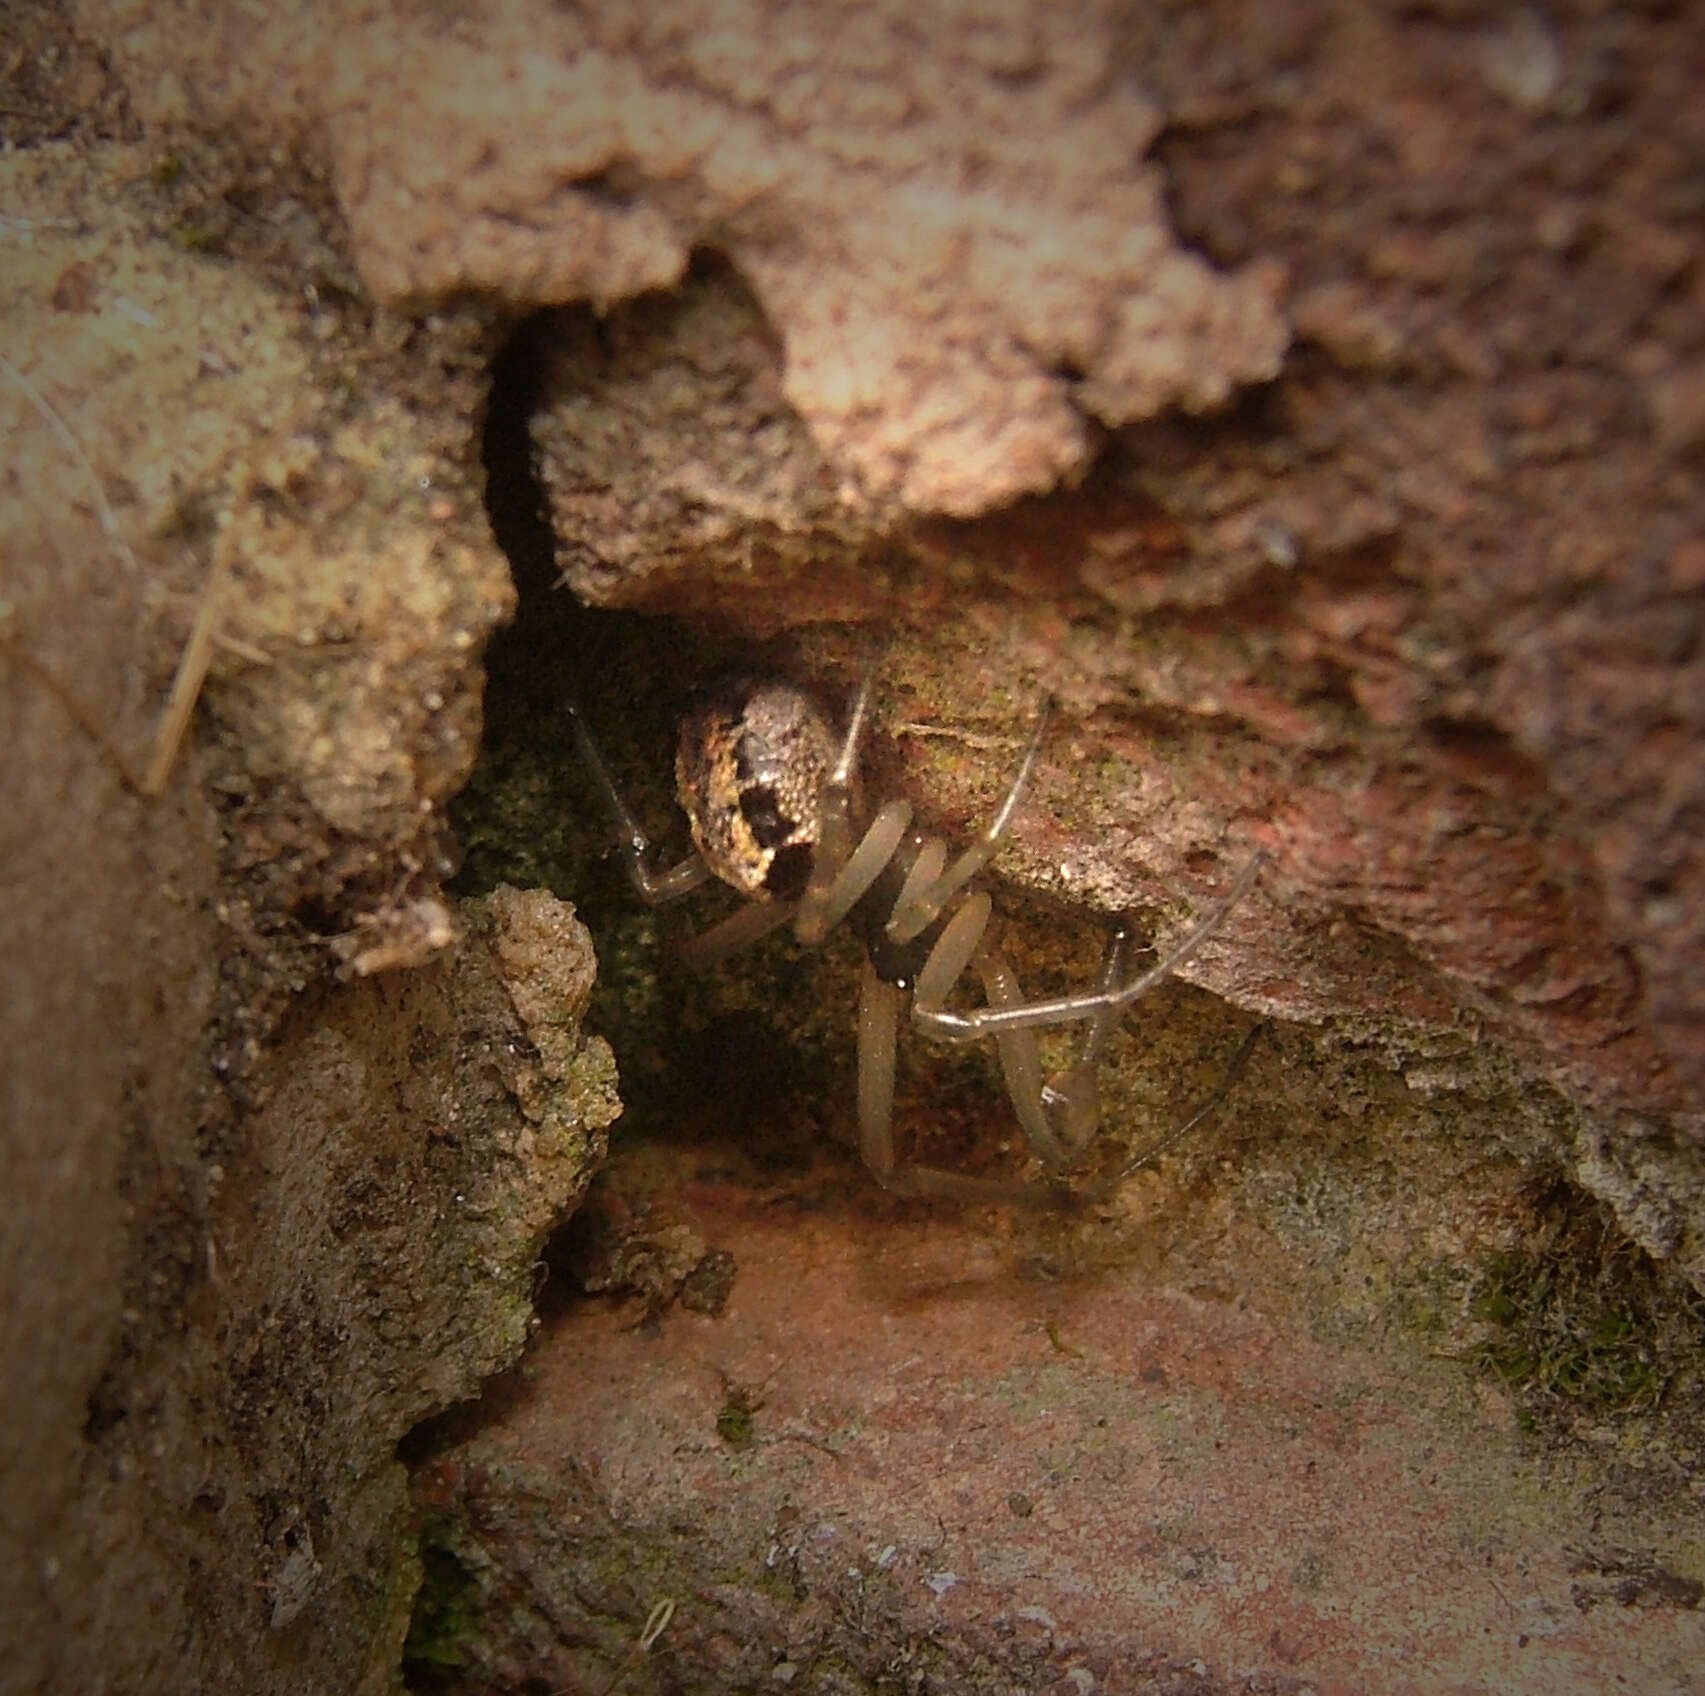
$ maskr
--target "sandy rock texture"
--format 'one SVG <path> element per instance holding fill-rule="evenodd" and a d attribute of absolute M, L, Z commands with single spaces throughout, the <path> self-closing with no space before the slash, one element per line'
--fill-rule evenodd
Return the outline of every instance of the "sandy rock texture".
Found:
<path fill-rule="evenodd" d="M 540 1243 L 587 1184 L 615 1108 L 609 1051 L 578 1029 L 591 993 L 646 1111 L 584 1237 L 549 1252 L 552 1341 L 479 1412 L 411 1437 L 429 1531 L 409 1677 L 453 1688 L 1401 1689 L 1562 1687 L 1599 1669 L 1679 1692 L 1696 1660 L 1705 1211 L 1704 292 L 1700 213 L 1705 35 L 1689 8 L 1099 4 L 293 4 L 25 3 L 7 10 L 0 83 L 0 711 L 9 750 L 0 1020 L 8 1193 L 4 1596 L 20 1688 L 392 1689 L 417 1572 L 397 1440 L 515 1356 L 530 1328 Z M 1263 848 L 1262 882 L 1222 935 L 1110 1050 L 1104 1173 L 1201 1101 L 1256 1018 L 1273 1022 L 1212 1131 L 1086 1211 L 989 1222 L 882 1205 L 847 1158 L 848 958 L 766 947 L 707 990 L 671 980 L 662 921 L 611 900 L 596 801 L 566 773 L 559 702 L 572 685 L 610 743 L 650 822 L 667 819 L 668 717 L 695 680 L 753 651 L 836 697 L 882 652 L 869 777 L 956 834 L 988 818 L 1045 696 L 1054 704 L 1033 783 L 1000 864 L 1011 955 L 1028 985 L 1084 982 L 1113 911 L 1164 941 Z M 988 1057 L 911 1053 L 901 1140 L 938 1164 L 1009 1175 L 1021 1160 Z M 519 605 L 502 650 L 525 709 L 485 736 L 485 644 Z M 485 743 L 505 804 L 443 822 Z M 447 894 L 463 846 L 481 874 L 479 900 Z M 677 1606 L 643 1655 L 648 1608 Z"/>
<path fill-rule="evenodd" d="M 640 1327 L 631 1310 L 585 1305 L 557 1319 L 508 1397 L 502 1421 L 430 1458 L 417 1472 L 436 1624 L 456 1647 L 463 1689 L 601 1689 L 619 1673 L 635 1692 L 935 1690 L 1140 1696 L 1359 1691 L 1685 1689 L 1704 1642 L 1694 1538 L 1625 1500 L 1554 1477 L 1524 1451 L 1502 1400 L 1437 1362 L 1342 1339 L 1302 1339 L 1259 1292 L 1218 1288 L 1206 1255 L 1190 1292 L 1145 1270 L 1104 1267 L 1092 1277 L 1039 1276 L 1020 1233 L 788 1203 L 713 1180 L 688 1187 L 690 1215 L 742 1268 L 720 1316 L 680 1311 Z M 1218 1252 L 1239 1263 L 1260 1233 L 1221 1217 Z M 636 1645 L 663 1602 L 673 1607 L 647 1654 Z"/>
<path fill-rule="evenodd" d="M 456 18 L 362 5 L 285 7 L 203 28 L 199 8 L 101 3 L 80 14 L 135 69 L 131 86 L 148 116 L 236 122 L 303 137 L 327 154 L 362 276 L 381 299 L 435 300 L 477 288 L 529 305 L 588 298 L 604 304 L 679 281 L 696 246 L 712 247 L 739 266 L 788 351 L 781 387 L 856 503 L 971 514 L 1077 473 L 1093 452 L 1096 425 L 1221 404 L 1238 384 L 1273 376 L 1287 338 L 1270 266 L 1222 276 L 1172 239 L 1157 173 L 1143 159 L 1160 119 L 1124 60 L 1119 8 L 1099 0 L 1021 9 L 999 0 L 948 6 L 685 3 L 640 8 L 504 3 Z"/>
<path fill-rule="evenodd" d="M 471 1393 L 527 1336 L 538 1246 L 590 1177 L 616 1106 L 610 1051 L 577 1029 L 594 969 L 590 940 L 566 905 L 537 890 L 451 908 L 437 807 L 464 779 L 479 737 L 480 652 L 511 591 L 454 455 L 400 380 L 364 392 L 334 354 L 340 315 L 266 273 L 206 253 L 195 175 L 219 159 L 91 133 L 0 159 L 0 715 L 8 751 L 0 989 L 0 1167 L 6 1180 L 1 1595 L 7 1690 L 390 1690 L 419 1572 L 395 1445 L 421 1417 Z M 104 84 L 97 57 L 38 18 L 37 56 L 78 87 Z"/>

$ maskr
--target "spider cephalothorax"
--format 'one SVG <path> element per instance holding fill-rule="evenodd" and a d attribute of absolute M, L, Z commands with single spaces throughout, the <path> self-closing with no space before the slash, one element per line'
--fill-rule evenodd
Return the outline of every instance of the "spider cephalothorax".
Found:
<path fill-rule="evenodd" d="M 569 708 L 573 730 L 618 830 L 632 882 L 652 904 L 678 899 L 715 876 L 747 897 L 747 904 L 688 943 L 684 952 L 695 964 L 710 965 L 791 921 L 799 941 L 813 945 L 846 919 L 866 946 L 858 1018 L 858 1122 L 862 1157 L 883 1186 L 913 1194 L 1064 1204 L 1068 1192 L 1002 1184 L 896 1161 L 892 1122 L 897 1028 L 909 1001 L 911 1022 L 921 1031 L 952 1042 L 995 1038 L 1010 1099 L 1030 1149 L 1051 1173 L 1065 1172 L 1079 1160 L 1099 1122 L 1097 1059 L 1120 1014 L 1194 954 L 1253 885 L 1263 856 L 1252 854 L 1222 897 L 1145 970 L 1128 976 L 1129 928 L 1114 930 L 1096 987 L 1044 1000 L 1026 1000 L 999 946 L 989 896 L 973 884 L 1008 833 L 1041 745 L 1047 713 L 1039 714 L 1015 778 L 990 824 L 970 847 L 953 857 L 943 839 L 914 826 L 909 802 L 865 803 L 857 782 L 858 753 L 870 716 L 875 676 L 867 674 L 839 736 L 810 697 L 790 684 L 766 678 L 729 678 L 706 692 L 683 724 L 676 765 L 677 784 L 697 852 L 672 869 L 654 868 L 648 839 L 616 787 L 579 710 Z M 1044 1078 L 1035 1031 L 1064 1023 L 1084 1029 L 1073 1063 Z M 985 1004 L 961 1011 L 947 1000 L 968 969 L 982 981 Z M 1171 1135 L 1182 1134 L 1221 1099 L 1250 1051 L 1250 1033 L 1213 1101 Z M 1124 1165 L 1115 1184 L 1173 1139 L 1170 1135 Z"/>

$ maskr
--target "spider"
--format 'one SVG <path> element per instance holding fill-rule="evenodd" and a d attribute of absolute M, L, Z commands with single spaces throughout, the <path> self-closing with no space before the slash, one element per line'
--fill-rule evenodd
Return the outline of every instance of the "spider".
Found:
<path fill-rule="evenodd" d="M 1110 934 L 1096 987 L 1048 999 L 1027 1001 L 998 944 L 989 895 L 974 884 L 1009 832 L 1040 749 L 1049 714 L 1044 701 L 1006 796 L 978 839 L 952 859 L 944 841 L 916 827 L 906 800 L 865 804 L 856 767 L 871 714 L 875 668 L 861 682 L 839 738 L 818 703 L 793 684 L 770 677 L 732 676 L 712 686 L 683 720 L 676 759 L 677 790 L 696 850 L 666 870 L 654 865 L 652 845 L 615 783 L 577 704 L 567 705 L 574 738 L 613 824 L 631 883 L 650 906 L 672 902 L 718 878 L 748 902 L 684 944 L 688 964 L 708 967 L 791 921 L 798 941 L 815 946 L 844 918 L 866 948 L 858 1010 L 857 1128 L 862 1159 L 881 1186 L 906 1195 L 1058 1206 L 1100 1199 L 1211 1113 L 1230 1091 L 1262 1026 L 1249 1032 L 1213 1097 L 1181 1125 L 1139 1154 L 1085 1199 L 1062 1187 L 1009 1184 L 897 1161 L 892 1121 L 898 1026 L 909 994 L 912 1025 L 951 1043 L 995 1038 L 1009 1098 L 1029 1148 L 1051 1175 L 1063 1175 L 1080 1162 L 1100 1122 L 1096 1062 L 1120 1014 L 1192 957 L 1251 889 L 1265 856 L 1256 851 L 1223 895 L 1146 970 L 1126 976 L 1133 929 L 1121 921 Z M 1069 1066 L 1044 1079 L 1034 1032 L 1041 1027 L 1080 1023 L 1085 1029 Z M 981 978 L 986 1004 L 958 1011 L 946 1001 L 968 966 Z"/>

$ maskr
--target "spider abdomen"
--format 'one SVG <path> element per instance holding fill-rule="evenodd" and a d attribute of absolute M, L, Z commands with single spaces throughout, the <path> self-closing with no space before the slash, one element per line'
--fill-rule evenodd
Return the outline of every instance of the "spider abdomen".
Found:
<path fill-rule="evenodd" d="M 717 681 L 701 696 L 682 724 L 676 759 L 677 792 L 699 852 L 714 875 L 748 897 L 796 899 L 804 890 L 820 833 L 822 791 L 835 761 L 836 737 L 824 712 L 808 694 L 787 682 L 734 675 Z"/>

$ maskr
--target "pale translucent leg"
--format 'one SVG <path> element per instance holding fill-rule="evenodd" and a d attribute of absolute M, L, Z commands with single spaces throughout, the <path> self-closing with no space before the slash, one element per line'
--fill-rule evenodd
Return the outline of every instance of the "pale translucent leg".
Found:
<path fill-rule="evenodd" d="M 987 893 L 977 892 L 966 898 L 938 936 L 917 977 L 914 992 L 914 1017 L 920 1010 L 940 1007 L 981 945 L 990 920 L 991 902 Z"/>
<path fill-rule="evenodd" d="M 892 1114 L 896 1066 L 897 1028 L 905 993 L 880 979 L 867 961 L 861 977 L 858 1028 L 858 1066 L 857 1099 L 860 1148 L 865 1165 L 886 1186 L 895 1172 Z"/>
<path fill-rule="evenodd" d="M 1032 1152 L 1053 1171 L 1064 1173 L 1080 1161 L 1100 1123 L 1100 1104 L 1096 1065 L 1117 1015 L 1105 1007 L 1092 1016 L 1072 1066 L 1042 1082 L 1034 1031 L 1021 1025 L 996 1032 L 1008 1094 Z M 1211 1096 L 1184 1121 L 1139 1152 L 1082 1198 L 1092 1204 L 1107 1200 L 1130 1177 L 1188 1135 L 1217 1110 L 1238 1082 L 1264 1025 L 1257 1025 L 1245 1036 Z M 997 948 L 984 944 L 975 958 L 990 1004 L 999 1008 L 1023 1004 L 1015 976 Z M 1109 946 L 1102 973 L 1104 986 L 1117 982 L 1130 937 L 1122 929 Z"/>
<path fill-rule="evenodd" d="M 1268 1027 L 1264 1022 L 1256 1025 L 1246 1034 L 1225 1070 L 1213 1094 L 1185 1120 L 1127 1161 L 1117 1172 L 1093 1188 L 1085 1199 L 1093 1205 L 1111 1197 L 1125 1181 L 1192 1132 L 1218 1109 L 1241 1078 L 1256 1044 Z"/>
<path fill-rule="evenodd" d="M 1043 1082 L 1038 1048 L 1033 1030 L 1022 1028 L 998 1033 L 997 1044 L 1007 1093 L 1026 1139 L 1035 1154 L 1053 1169 L 1064 1168 L 1067 1158 L 1043 1109 Z M 989 1005 L 1000 1007 L 1022 1004 L 1022 993 L 1013 970 L 996 947 L 984 945 L 975 958 Z"/>
<path fill-rule="evenodd" d="M 820 800 L 821 815 L 811 872 L 795 924 L 796 937 L 810 946 L 821 942 L 834 925 L 841 921 L 881 873 L 905 834 L 912 815 L 909 802 L 893 801 L 880 808 L 862 838 L 854 845 L 850 815 L 859 749 L 869 717 L 876 673 L 874 666 L 863 678 L 854 699 L 844 740 Z"/>
<path fill-rule="evenodd" d="M 1099 1099 L 1093 1070 L 1117 1012 L 1105 1007 L 1088 1015 L 1089 1026 L 1073 1067 L 1044 1081 L 1034 1030 L 1021 1024 L 995 1029 L 1006 1090 L 1025 1136 L 1035 1155 L 1053 1170 L 1065 1171 L 1083 1151 L 1099 1122 Z M 943 930 L 917 979 L 912 1016 L 926 1030 L 968 965 L 975 963 L 991 1008 L 1009 1010 L 1025 1006 L 1017 978 L 989 931 L 991 905 L 988 895 L 979 892 L 967 898 Z M 1117 933 L 1102 967 L 1102 988 L 1116 984 L 1127 949 L 1126 932 Z"/>
<path fill-rule="evenodd" d="M 696 852 L 672 868 L 654 869 L 650 863 L 652 845 L 615 783 L 577 704 L 569 701 L 565 708 L 577 747 L 609 815 L 631 882 L 643 901 L 655 907 L 679 899 L 708 882 L 714 875 Z"/>
<path fill-rule="evenodd" d="M 889 940 L 900 945 L 921 934 L 940 915 L 949 900 L 988 864 L 1009 832 L 1024 788 L 1036 761 L 1049 717 L 1046 703 L 1040 711 L 1018 771 L 1000 808 L 977 842 L 971 845 L 944 871 L 947 850 L 939 841 L 931 840 L 912 869 L 885 927 Z"/>
<path fill-rule="evenodd" d="M 858 1054 L 858 1112 L 860 1147 L 864 1163 L 884 1188 L 902 1195 L 976 1203 L 994 1203 L 1035 1208 L 1061 1208 L 1076 1205 L 1068 1192 L 982 1179 L 927 1166 L 898 1166 L 892 1124 L 898 1029 L 906 992 L 881 980 L 867 962 L 861 979 Z"/>
<path fill-rule="evenodd" d="M 1096 1067 L 1116 1015 L 1106 1010 L 1093 1014 L 1072 1066 L 1044 1080 L 1034 1031 L 1022 1025 L 995 1031 L 1008 1096 L 1033 1153 L 1055 1172 L 1068 1171 L 1083 1154 L 1100 1123 L 1100 1106 Z M 975 959 L 990 1007 L 1016 1008 L 1024 1004 L 1017 977 L 997 947 L 986 940 Z M 1103 983 L 1113 981 L 1124 951 L 1116 939 L 1103 966 Z"/>
<path fill-rule="evenodd" d="M 887 802 L 879 811 L 857 846 L 847 853 L 848 831 L 843 803 L 831 828 L 827 802 L 825 809 L 824 830 L 816 847 L 811 881 L 799 905 L 795 931 L 800 941 L 810 946 L 821 942 L 830 930 L 841 921 L 886 867 L 909 826 L 912 810 L 906 801 Z"/>
<path fill-rule="evenodd" d="M 1227 894 L 1188 930 L 1151 968 L 1123 985 L 1004 1007 L 986 1007 L 960 1012 L 933 1003 L 915 1002 L 912 1016 L 921 1029 L 948 1041 L 969 1041 L 1015 1029 L 1034 1028 L 1070 1023 L 1095 1015 L 1120 1012 L 1156 988 L 1193 955 L 1216 932 L 1234 906 L 1248 893 L 1265 858 L 1259 850 L 1242 869 Z"/>
<path fill-rule="evenodd" d="M 1097 990 L 1086 995 L 1085 1030 L 1072 1065 L 1043 1082 L 1033 1025 L 1016 1020 L 993 1027 L 1009 1098 L 1032 1152 L 1053 1171 L 1066 1171 L 1080 1159 L 1099 1124 L 1100 1108 L 1095 1069 L 1125 1002 L 1119 985 L 1130 946 L 1130 933 L 1121 926 L 1110 941 Z M 1067 1190 L 978 1179 L 929 1167 L 897 1168 L 892 1128 L 897 1029 L 906 998 L 903 990 L 880 980 L 867 962 L 860 993 L 858 1113 L 861 1151 L 867 1166 L 887 1189 L 914 1195 L 1045 1208 L 1071 1208 L 1081 1202 Z M 1015 974 L 989 935 L 990 903 L 980 892 L 966 900 L 945 926 L 918 977 L 913 994 L 913 1018 L 926 1029 L 968 965 L 976 965 L 992 1010 L 1006 1012 L 1026 1009 Z M 1105 1201 L 1131 1175 L 1188 1134 L 1219 1107 L 1242 1074 L 1261 1026 L 1244 1039 L 1214 1094 L 1183 1123 L 1138 1154 L 1081 1200 Z"/>
<path fill-rule="evenodd" d="M 996 1006 L 1022 1005 L 1022 994 L 1015 975 L 989 935 L 991 905 L 988 895 L 979 892 L 968 897 L 945 926 L 918 977 L 914 992 L 914 1013 L 939 1007 L 969 965 L 976 965 L 990 1003 Z M 1082 1145 L 1061 1138 L 1047 1108 L 1048 1088 L 1044 1086 L 1034 1032 L 1021 1027 L 997 1033 L 997 1044 L 1008 1094 L 1025 1137 L 1038 1158 L 1054 1170 L 1066 1170 Z M 1033 1205 L 1066 1205 L 1055 1192 L 1001 1186 Z M 1099 1038 L 1088 1058 L 1099 1054 Z"/>
<path fill-rule="evenodd" d="M 1044 1080 L 1034 1030 L 1020 1024 L 995 1031 L 1008 1096 L 1033 1153 L 1054 1172 L 1068 1171 L 1083 1154 L 1100 1123 L 1100 1106 L 1096 1070 L 1106 1039 L 1117 1022 L 1117 1011 L 1104 1007 L 1091 1014 L 1072 1065 Z M 1025 1005 L 1017 977 L 988 932 L 984 930 L 968 960 L 978 969 L 989 1005 L 1000 1010 Z M 1117 984 L 1128 948 L 1129 934 L 1121 928 L 1110 944 L 1102 966 L 1101 986 L 1108 990 Z M 939 998 L 924 1001 L 926 1012 Z"/>
<path fill-rule="evenodd" d="M 683 962 L 695 970 L 709 968 L 785 925 L 794 915 L 797 904 L 777 901 L 751 901 L 682 945 L 680 955 Z"/>
<path fill-rule="evenodd" d="M 1087 1148 L 1100 1125 L 1101 1109 L 1098 1078 L 1100 1059 L 1107 1042 L 1122 1016 L 1122 1008 L 1106 1003 L 1090 1016 L 1072 1065 L 1050 1076 L 1041 1090 L 1041 1106 L 1049 1124 L 1059 1138 L 1069 1164 L 1075 1162 Z M 1104 956 L 1097 992 L 1111 997 L 1122 979 L 1132 934 L 1123 924 L 1114 931 Z M 1033 1034 L 1027 1030 L 1004 1032 L 1004 1038 Z"/>
<path fill-rule="evenodd" d="M 1107 1040 L 1118 1021 L 1118 1009 L 1104 1005 L 1092 1015 L 1072 1065 L 1039 1084 L 1039 1067 L 1033 1029 L 1021 1026 L 997 1031 L 1008 1091 L 1034 1154 L 1055 1171 L 1067 1171 L 1081 1160 L 1100 1124 L 1101 1110 L 1097 1067 Z M 1222 1104 L 1240 1078 L 1263 1025 L 1258 1025 L 1245 1037 L 1211 1096 L 1181 1123 L 1134 1156 L 1084 1198 L 1093 1203 L 1109 1198 L 1126 1180 L 1194 1130 Z M 989 949 L 982 973 L 991 1006 L 1022 1005 L 1016 981 L 997 952 Z M 1129 933 L 1121 927 L 1110 944 L 1102 968 L 1102 990 L 1110 991 L 1118 982 L 1129 945 Z"/>
<path fill-rule="evenodd" d="M 710 881 L 714 875 L 697 853 L 673 867 L 655 871 L 650 864 L 651 844 L 613 780 L 600 751 L 576 704 L 569 702 L 566 709 L 578 748 L 611 818 L 632 884 L 643 899 L 653 907 L 677 900 Z M 761 901 L 748 903 L 682 946 L 682 959 L 695 968 L 711 966 L 787 923 L 794 915 L 797 904 Z"/>
<path fill-rule="evenodd" d="M 996 1037 L 1008 1094 L 1032 1152 L 1053 1171 L 1068 1171 L 1084 1154 L 1101 1120 L 1097 1070 L 1104 1047 L 1125 1008 L 1153 988 L 1212 933 L 1251 884 L 1263 858 L 1258 854 L 1242 871 L 1229 893 L 1154 966 L 1131 983 L 1121 983 L 1132 937 L 1122 925 L 1109 941 L 1096 990 L 1044 1002 L 1026 1003 L 1014 973 L 988 933 L 988 901 L 983 895 L 968 900 L 944 931 L 919 978 L 913 1006 L 913 1021 L 923 1030 L 963 1041 L 984 1034 Z M 1089 1199 L 1103 1199 L 1122 1181 L 1191 1130 L 1218 1107 L 1241 1074 L 1254 1040 L 1253 1033 L 1239 1050 L 1217 1092 L 1183 1124 L 1137 1156 Z M 1035 1027 L 1082 1020 L 1086 1027 L 1072 1063 L 1043 1082 Z M 975 963 L 983 983 L 987 1007 L 959 1015 L 942 1005 L 966 965 Z"/>

